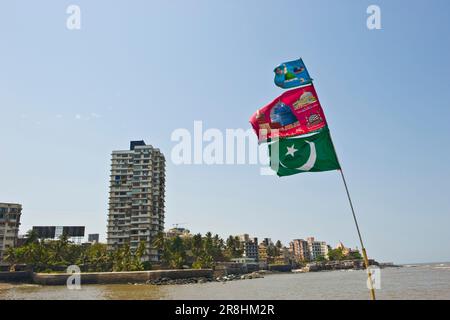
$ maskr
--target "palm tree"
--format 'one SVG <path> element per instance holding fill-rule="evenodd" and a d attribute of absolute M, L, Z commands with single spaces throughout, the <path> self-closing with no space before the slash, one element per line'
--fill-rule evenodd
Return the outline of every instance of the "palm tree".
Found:
<path fill-rule="evenodd" d="M 31 229 L 32 230 L 28 230 L 25 237 L 26 239 L 24 244 L 25 246 L 30 244 L 33 243 L 38 243 L 39 241 L 38 235 L 36 231 Z"/>
<path fill-rule="evenodd" d="M 172 240 L 170 245 L 168 249 L 168 251 L 170 255 L 170 265 L 175 268 L 180 268 L 184 265 L 186 256 L 186 253 L 183 241 L 179 236 L 175 236 Z"/>
<path fill-rule="evenodd" d="M 60 238 L 58 240 L 49 242 L 49 245 L 51 249 L 50 252 L 50 260 L 49 262 L 53 265 L 67 265 L 71 262 L 66 259 L 68 255 L 69 251 L 69 239 L 67 235 L 66 234 L 62 234 Z"/>
<path fill-rule="evenodd" d="M 158 232 L 158 233 L 153 240 L 152 243 L 155 248 L 159 250 L 163 250 L 164 248 L 165 241 L 165 237 L 163 232 Z"/>
<path fill-rule="evenodd" d="M 142 258 L 146 253 L 146 246 L 144 241 L 141 241 L 138 246 L 135 253 L 132 266 L 133 271 L 140 271 L 144 270 L 144 266 L 142 262 Z"/>
<path fill-rule="evenodd" d="M 207 232 L 205 235 L 204 241 L 203 245 L 204 251 L 206 254 L 211 255 L 211 254 L 213 250 L 213 243 L 212 234 L 211 232 Z"/>
<path fill-rule="evenodd" d="M 196 234 L 192 237 L 192 248 L 194 257 L 196 258 L 200 256 L 203 246 L 203 244 L 202 237 L 200 233 Z"/>

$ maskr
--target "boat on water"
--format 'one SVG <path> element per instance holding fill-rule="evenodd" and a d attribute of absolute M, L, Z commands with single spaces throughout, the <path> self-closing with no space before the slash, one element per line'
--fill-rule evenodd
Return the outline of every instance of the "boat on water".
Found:
<path fill-rule="evenodd" d="M 292 269 L 291 272 L 296 273 L 304 273 L 307 272 L 303 269 Z"/>

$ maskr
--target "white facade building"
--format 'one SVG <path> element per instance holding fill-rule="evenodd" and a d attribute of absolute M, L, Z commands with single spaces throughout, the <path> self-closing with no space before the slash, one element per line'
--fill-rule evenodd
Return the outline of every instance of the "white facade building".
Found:
<path fill-rule="evenodd" d="M 315 241 L 314 237 L 311 237 L 307 238 L 309 252 L 310 254 L 310 259 L 313 260 L 317 259 L 318 257 L 322 257 L 326 259 L 328 258 L 328 246 L 326 242 L 320 241 Z"/>
<path fill-rule="evenodd" d="M 165 185 L 165 158 L 159 149 L 154 148 L 150 145 L 146 145 L 144 141 L 130 141 L 130 150 L 118 151 L 112 151 L 112 157 L 110 183 L 107 237 L 108 249 L 112 250 L 129 243 L 131 250 L 136 250 L 141 241 L 145 242 L 147 250 L 144 261 L 159 262 L 159 252 L 153 246 L 152 241 L 158 233 L 164 231 L 164 207 Z"/>

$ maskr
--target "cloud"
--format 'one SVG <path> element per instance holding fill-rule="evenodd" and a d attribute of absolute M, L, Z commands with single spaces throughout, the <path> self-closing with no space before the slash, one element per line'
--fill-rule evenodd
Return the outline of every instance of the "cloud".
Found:
<path fill-rule="evenodd" d="M 80 114 L 76 114 L 75 117 L 76 120 L 80 120 L 81 119 L 81 115 Z"/>

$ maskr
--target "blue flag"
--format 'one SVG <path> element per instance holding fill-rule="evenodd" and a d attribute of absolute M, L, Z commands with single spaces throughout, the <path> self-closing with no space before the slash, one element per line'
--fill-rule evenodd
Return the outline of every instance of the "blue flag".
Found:
<path fill-rule="evenodd" d="M 302 59 L 300 59 L 283 63 L 274 69 L 275 75 L 274 81 L 277 86 L 286 89 L 292 88 L 308 84 L 312 82 L 310 76 Z"/>

